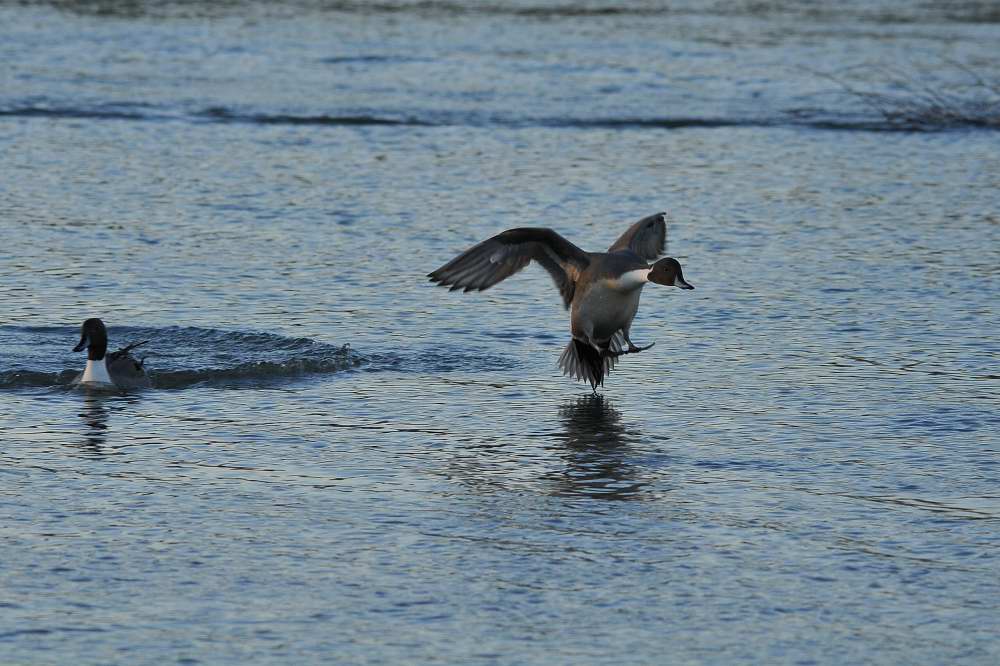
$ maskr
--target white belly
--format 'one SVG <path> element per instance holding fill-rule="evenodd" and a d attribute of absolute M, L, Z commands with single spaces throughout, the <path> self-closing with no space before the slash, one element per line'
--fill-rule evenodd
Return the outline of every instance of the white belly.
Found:
<path fill-rule="evenodd" d="M 622 328 L 629 326 L 637 311 L 642 288 L 641 286 L 627 291 L 613 288 L 605 282 L 593 286 L 582 298 L 574 302 L 572 317 L 572 330 L 574 335 L 588 337 L 595 341 L 606 341 Z"/>

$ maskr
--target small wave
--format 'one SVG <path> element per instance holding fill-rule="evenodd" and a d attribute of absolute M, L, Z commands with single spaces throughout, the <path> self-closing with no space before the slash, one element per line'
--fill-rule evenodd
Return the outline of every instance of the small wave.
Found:
<path fill-rule="evenodd" d="M 545 19 L 620 16 L 645 16 L 672 13 L 667 9 L 642 3 L 532 3 L 460 2 L 444 0 L 417 0 L 393 2 L 360 2 L 349 0 L 340 0 L 323 4 L 327 10 L 347 12 L 384 13 L 407 13 L 414 12 L 453 15 L 467 14 L 528 17 Z"/>
<path fill-rule="evenodd" d="M 147 371 L 155 388 L 172 389 L 200 386 L 234 387 L 263 385 L 311 375 L 324 375 L 352 369 L 365 363 L 366 359 L 347 345 L 339 346 L 304 338 L 291 338 L 269 333 L 230 331 L 192 327 L 147 328 L 143 327 L 109 327 L 112 349 L 136 340 L 149 340 L 140 354 L 146 361 Z M 78 335 L 76 327 L 16 327 L 0 326 L 0 338 L 6 350 L 13 350 L 20 357 L 12 365 L 29 366 L 0 371 L 0 388 L 59 387 L 69 386 L 82 369 L 82 356 L 68 351 Z M 23 357 L 28 354 L 43 354 L 26 365 Z M 75 369 L 65 369 L 65 365 L 73 361 L 79 364 Z"/>
<path fill-rule="evenodd" d="M 217 122 L 258 124 L 265 125 L 318 125 L 341 126 L 424 126 L 433 124 L 413 118 L 396 118 L 365 114 L 355 115 L 348 114 L 342 115 L 298 115 L 292 114 L 242 113 L 221 107 L 213 107 L 196 114 L 201 118 Z"/>
<path fill-rule="evenodd" d="M 161 389 L 184 388 L 196 386 L 213 386 L 222 387 L 255 386 L 272 383 L 279 380 L 310 375 L 330 374 L 350 369 L 361 365 L 363 361 L 345 345 L 336 355 L 321 359 L 293 359 L 281 362 L 260 361 L 243 363 L 237 366 L 167 371 L 150 370 L 149 374 L 154 386 Z"/>
<path fill-rule="evenodd" d="M 679 12 L 674 9 L 640 2 L 608 3 L 551 2 L 529 3 L 482 2 L 475 0 L 402 0 L 391 1 L 333 0 L 299 0 L 293 3 L 305 11 L 318 10 L 325 12 L 374 15 L 416 14 L 453 16 L 462 15 L 511 16 L 548 20 L 567 17 L 644 16 Z M 118 16 L 133 18 L 137 16 L 210 17 L 229 15 L 235 12 L 241 3 L 190 1 L 152 2 L 140 0 L 125 3 L 105 2 L 58 2 L 48 0 L 59 8 L 85 15 Z"/>
<path fill-rule="evenodd" d="M 245 113 L 223 108 L 212 108 L 198 114 L 200 118 L 216 122 L 275 125 L 360 126 L 435 127 L 505 128 L 510 129 L 539 128 L 597 130 L 655 130 L 783 127 L 838 131 L 883 132 L 919 132 L 970 129 L 1000 129 L 1000 124 L 993 119 L 985 122 L 977 116 L 954 114 L 942 122 L 930 114 L 922 118 L 907 118 L 904 123 L 897 117 L 879 118 L 818 112 L 795 109 L 770 117 L 692 117 L 688 116 L 640 117 L 524 117 L 515 115 L 424 111 L 422 116 L 413 115 L 405 116 L 386 111 L 381 113 L 301 115 L 281 113 Z"/>
<path fill-rule="evenodd" d="M 269 333 L 232 331 L 194 327 L 171 327 L 151 330 L 135 329 L 121 339 L 152 339 L 149 348 L 149 375 L 156 388 L 183 388 L 200 385 L 219 386 L 258 385 L 301 376 L 336 373 L 361 365 L 365 359 L 346 345 L 337 346 L 307 338 L 291 338 Z"/>
<path fill-rule="evenodd" d="M 0 117 L 110 120 L 145 121 L 163 118 L 148 105 L 140 103 L 109 103 L 89 105 L 71 105 L 52 104 L 42 101 L 29 101 L 0 108 Z"/>
<path fill-rule="evenodd" d="M 888 132 L 929 132 L 976 129 L 1000 129 L 1000 123 L 995 116 L 972 112 L 943 114 L 933 109 L 922 115 L 911 112 L 907 115 L 888 114 L 884 117 L 849 115 L 818 109 L 790 109 L 772 116 L 756 117 L 701 117 L 695 116 L 629 117 L 532 117 L 494 113 L 438 111 L 430 110 L 405 114 L 389 110 L 336 113 L 304 114 L 233 109 L 225 107 L 212 107 L 200 110 L 172 110 L 137 104 L 112 104 L 87 106 L 30 103 L 0 107 L 0 118 L 9 117 L 146 122 L 182 121 L 235 124 L 334 127 L 454 127 L 519 129 L 532 128 L 639 131 L 658 130 L 785 127 L 835 131 Z"/>
<path fill-rule="evenodd" d="M 464 113 L 425 111 L 422 116 L 396 114 L 389 111 L 357 114 L 315 115 L 248 113 L 222 107 L 214 107 L 199 113 L 200 117 L 217 122 L 277 125 L 324 125 L 387 126 L 507 128 L 525 128 L 536 127 L 594 129 L 668 129 L 698 127 L 708 128 L 775 124 L 771 121 L 718 118 L 678 117 L 651 118 L 633 117 L 609 118 L 539 117 L 526 117 L 470 112 Z"/>
<path fill-rule="evenodd" d="M 320 377 L 357 369 L 366 371 L 428 374 L 509 371 L 518 365 L 512 358 L 467 350 L 432 347 L 362 354 L 345 345 L 335 345 L 303 337 L 288 337 L 270 333 L 238 331 L 196 327 L 111 327 L 109 331 L 110 348 L 115 349 L 135 341 L 150 340 L 135 354 L 144 360 L 154 389 L 181 389 L 193 387 L 253 388 L 312 377 Z M 68 388 L 83 369 L 84 356 L 70 351 L 80 335 L 76 326 L 33 327 L 0 326 L 0 368 L 11 368 L 0 370 L 0 389 Z"/>
<path fill-rule="evenodd" d="M 837 131 L 904 133 L 934 133 L 959 130 L 1000 130 L 1000 115 L 995 116 L 954 113 L 947 115 L 935 109 L 922 110 L 917 109 L 902 113 L 887 112 L 883 118 L 839 117 L 827 113 L 796 109 L 787 112 L 787 120 L 783 123 L 774 123 L 811 129 Z"/>
<path fill-rule="evenodd" d="M 320 63 L 338 65 L 344 64 L 351 65 L 364 65 L 368 64 L 377 65 L 381 64 L 392 65 L 422 62 L 433 62 L 432 58 L 421 58 L 408 56 L 388 55 L 360 55 L 356 56 L 333 56 L 320 59 Z"/>
<path fill-rule="evenodd" d="M 45 372 L 19 369 L 0 372 L 0 389 L 64 386 L 68 386 L 80 371 L 67 370 L 60 372 Z"/>
<path fill-rule="evenodd" d="M 742 17 L 761 19 L 769 17 L 800 18 L 815 22 L 849 19 L 856 22 L 883 24 L 964 23 L 989 24 L 1000 22 L 1000 13 L 992 3 L 984 1 L 900 3 L 891 8 L 882 3 L 818 3 L 800 0 L 792 2 L 685 3 L 642 0 L 523 0 L 516 2 L 496 0 L 292 0 L 280 3 L 256 3 L 254 16 L 287 15 L 288 6 L 296 7 L 297 13 L 314 12 L 373 15 L 478 16 L 509 16 L 548 21 L 569 18 L 700 16 L 734 19 Z M 35 0 L 34 4 L 48 4 L 59 10 L 87 16 L 134 18 L 140 17 L 213 18 L 245 14 L 245 2 L 209 2 L 205 0 L 159 0 L 99 1 Z"/>
<path fill-rule="evenodd" d="M 1000 81 L 990 68 L 942 58 L 939 63 L 911 64 L 900 68 L 873 63 L 853 66 L 840 72 L 812 72 L 814 76 L 835 83 L 847 97 L 874 113 L 877 126 L 897 131 L 914 132 L 936 132 L 955 129 L 975 129 L 1000 130 Z M 818 114 L 814 110 L 799 110 L 798 115 L 814 123 Z"/>

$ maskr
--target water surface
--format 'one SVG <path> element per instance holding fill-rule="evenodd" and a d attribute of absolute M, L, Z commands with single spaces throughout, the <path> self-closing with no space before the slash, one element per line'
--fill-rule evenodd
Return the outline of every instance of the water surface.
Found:
<path fill-rule="evenodd" d="M 6 315 L 0 330 L 0 653 L 10 663 L 901 663 L 994 663 L 998 657 L 999 360 L 1000 134 L 974 126 L 901 127 L 815 71 L 849 74 L 875 91 L 893 91 L 886 66 L 974 95 L 956 62 L 997 72 L 998 17 L 991 3 L 885 3 L 826 10 L 801 2 L 778 6 L 683 3 L 397 3 L 262 4 L 66 3 L 0 6 L 1 298 Z M 697 290 L 647 288 L 632 337 L 655 348 L 624 359 L 599 396 L 559 375 L 556 360 L 568 337 L 568 319 L 547 276 L 535 267 L 482 294 L 447 293 L 423 276 L 478 240 L 513 226 L 550 225 L 587 250 L 606 248 L 629 223 L 661 209 L 670 215 L 668 248 Z M 67 386 L 84 361 L 70 351 L 89 316 L 105 319 L 114 345 L 144 338 L 156 389 L 125 395 L 84 394 Z"/>

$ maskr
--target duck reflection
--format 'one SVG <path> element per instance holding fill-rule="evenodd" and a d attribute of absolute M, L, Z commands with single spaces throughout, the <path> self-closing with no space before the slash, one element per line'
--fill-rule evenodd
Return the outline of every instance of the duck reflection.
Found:
<path fill-rule="evenodd" d="M 103 453 L 107 437 L 109 411 L 106 403 L 107 397 L 96 393 L 88 392 L 83 394 L 83 408 L 79 415 L 84 423 L 82 448 L 90 453 L 99 454 Z"/>
<path fill-rule="evenodd" d="M 645 483 L 636 479 L 641 472 L 629 462 L 629 444 L 638 433 L 629 431 L 621 421 L 621 414 L 601 395 L 590 395 L 568 402 L 560 407 L 559 414 L 564 432 L 560 443 L 567 461 L 567 468 L 549 478 L 557 482 L 557 494 L 609 500 L 635 499 Z"/>
<path fill-rule="evenodd" d="M 78 447 L 89 454 L 100 455 L 106 455 L 114 452 L 114 447 L 109 447 L 107 442 L 110 431 L 109 420 L 112 412 L 119 412 L 138 402 L 138 397 L 130 395 L 110 394 L 105 392 L 85 391 L 80 394 L 82 398 L 81 410 L 79 414 L 83 426 L 81 431 L 82 439 Z"/>

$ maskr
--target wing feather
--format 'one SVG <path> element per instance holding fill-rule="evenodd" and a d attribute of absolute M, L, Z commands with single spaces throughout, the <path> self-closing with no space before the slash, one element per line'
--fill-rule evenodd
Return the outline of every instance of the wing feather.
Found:
<path fill-rule="evenodd" d="M 632 250 L 644 260 L 649 261 L 655 260 L 665 252 L 666 242 L 666 230 L 665 213 L 659 213 L 644 218 L 635 223 L 608 249 L 609 253 L 624 250 Z"/>
<path fill-rule="evenodd" d="M 461 289 L 465 291 L 485 290 L 520 271 L 532 261 L 536 261 L 550 274 L 561 294 L 566 308 L 571 303 L 575 290 L 576 281 L 591 261 L 585 252 L 551 229 L 535 228 L 519 228 L 505 231 L 472 247 L 428 275 L 431 281 L 454 290 Z"/>

